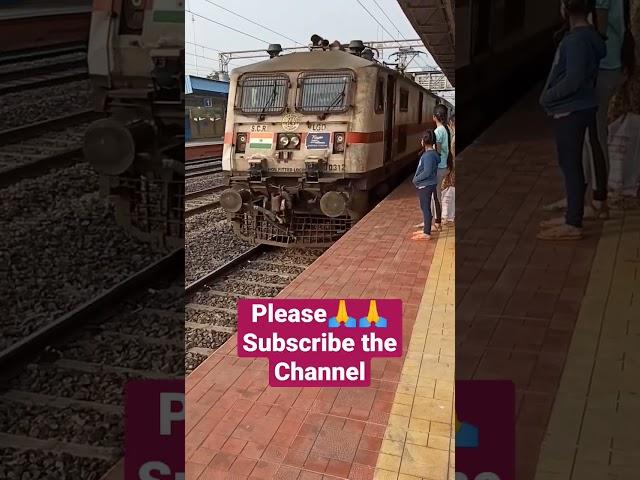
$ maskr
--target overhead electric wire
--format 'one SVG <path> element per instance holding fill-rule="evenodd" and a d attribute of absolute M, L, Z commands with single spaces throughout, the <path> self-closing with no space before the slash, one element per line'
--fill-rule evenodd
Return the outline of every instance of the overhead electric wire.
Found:
<path fill-rule="evenodd" d="M 369 10 L 360 0 L 356 0 L 356 1 L 365 11 L 383 30 L 385 32 L 395 41 L 398 42 L 395 38 L 384 26 Z"/>
<path fill-rule="evenodd" d="M 406 37 L 402 33 L 395 23 L 391 19 L 380 5 L 377 0 L 372 0 L 388 21 L 398 33 L 403 41 L 407 41 Z M 434 68 L 426 63 L 426 59 L 423 59 L 419 54 L 415 57 L 418 61 L 416 63 L 427 70 Z M 365 10 L 373 18 L 377 21 L 375 17 L 361 4 L 359 0 L 357 1 Z M 387 34 L 391 34 L 378 22 L 377 22 L 384 30 Z M 395 40 L 393 36 L 390 37 Z"/>
<path fill-rule="evenodd" d="M 219 59 L 215 59 L 204 55 L 192 52 L 185 52 L 185 55 L 192 55 L 198 58 L 201 58 L 217 62 L 219 62 Z M 228 64 L 234 66 L 239 67 L 244 66 L 234 62 L 228 62 Z"/>
<path fill-rule="evenodd" d="M 213 61 L 217 62 L 220 60 L 200 54 L 191 52 L 185 52 L 185 55 L 192 55 L 199 58 L 207 59 Z"/>
<path fill-rule="evenodd" d="M 204 1 L 230 13 L 251 23 L 270 32 L 287 39 L 299 45 L 304 46 L 305 45 L 281 33 L 263 25 L 235 12 L 212 1 L 208 0 L 204 0 Z"/>
<path fill-rule="evenodd" d="M 188 41 L 185 41 L 185 44 L 188 44 L 193 46 L 197 48 L 197 47 L 214 51 L 214 52 L 223 53 L 223 52 L 217 49 L 200 44 Z M 187 54 L 196 55 L 200 57 L 216 61 L 219 61 L 219 59 L 215 59 L 211 57 L 206 56 L 202 54 L 194 53 L 186 51 Z M 241 66 L 241 65 L 235 62 L 229 61 L 228 64 L 237 66 Z"/>
<path fill-rule="evenodd" d="M 217 49 L 203 45 L 201 44 L 188 41 L 185 41 L 185 44 L 189 44 L 197 47 L 201 47 L 202 48 L 211 50 L 219 53 L 223 53 L 223 52 Z"/>
<path fill-rule="evenodd" d="M 395 29 L 398 33 L 402 39 L 406 41 L 406 37 L 404 37 L 404 36 L 395 24 L 386 13 L 379 4 L 377 0 L 373 0 L 373 1 L 389 22 Z"/>
<path fill-rule="evenodd" d="M 189 13 L 203 19 L 215 24 L 236 32 L 254 39 L 262 42 L 268 44 L 271 42 L 242 31 L 229 26 L 202 15 L 194 12 L 190 10 L 185 10 L 185 12 Z"/>

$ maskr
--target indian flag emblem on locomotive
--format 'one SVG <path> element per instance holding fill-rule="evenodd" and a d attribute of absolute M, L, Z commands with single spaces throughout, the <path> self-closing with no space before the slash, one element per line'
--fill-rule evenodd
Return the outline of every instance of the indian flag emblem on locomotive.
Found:
<path fill-rule="evenodd" d="M 266 149 L 271 150 L 273 146 L 273 133 L 259 133 L 255 132 L 250 134 L 249 149 Z"/>

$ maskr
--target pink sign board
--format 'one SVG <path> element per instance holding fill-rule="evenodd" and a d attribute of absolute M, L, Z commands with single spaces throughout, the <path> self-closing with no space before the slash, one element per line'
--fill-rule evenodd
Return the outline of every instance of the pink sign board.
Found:
<path fill-rule="evenodd" d="M 369 386 L 371 381 L 370 360 L 375 357 L 398 357 L 402 355 L 402 301 L 395 299 L 376 300 L 372 299 L 243 299 L 238 301 L 238 338 L 237 351 L 239 357 L 265 357 L 269 359 L 269 381 L 271 386 L 291 387 L 348 386 L 358 387 Z"/>
<path fill-rule="evenodd" d="M 125 453 L 124 460 L 125 480 L 146 480 L 150 479 L 173 480 L 184 479 L 185 449 L 184 380 L 140 380 L 129 382 L 125 388 Z"/>
<path fill-rule="evenodd" d="M 515 387 L 511 381 L 493 380 L 456 381 L 456 480 L 515 480 Z"/>

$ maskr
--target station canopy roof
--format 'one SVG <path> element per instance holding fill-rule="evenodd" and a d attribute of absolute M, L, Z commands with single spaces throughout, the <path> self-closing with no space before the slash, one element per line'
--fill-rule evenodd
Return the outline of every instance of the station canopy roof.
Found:
<path fill-rule="evenodd" d="M 444 73 L 451 84 L 455 86 L 455 21 L 453 0 L 397 0 L 408 19 L 428 50 Z"/>
<path fill-rule="evenodd" d="M 185 94 L 191 94 L 195 91 L 201 93 L 205 92 L 205 93 L 223 96 L 227 96 L 229 91 L 229 82 L 211 79 L 190 75 L 185 75 Z"/>

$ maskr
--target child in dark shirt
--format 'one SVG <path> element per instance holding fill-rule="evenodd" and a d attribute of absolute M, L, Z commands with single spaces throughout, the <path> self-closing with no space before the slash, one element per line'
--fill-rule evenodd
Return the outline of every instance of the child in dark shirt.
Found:
<path fill-rule="evenodd" d="M 537 235 L 540 240 L 572 240 L 582 238 L 582 221 L 584 212 L 585 178 L 582 163 L 583 144 L 586 130 L 597 131 L 596 126 L 597 99 L 595 93 L 595 87 L 600 60 L 605 56 L 606 50 L 604 40 L 588 21 L 587 17 L 593 6 L 593 0 L 561 0 L 562 17 L 569 18 L 570 29 L 558 46 L 552 68 L 539 102 L 553 119 L 558 159 L 564 178 L 567 202 L 566 217 L 558 219 L 552 219 L 541 224 L 543 230 Z"/>
<path fill-rule="evenodd" d="M 412 181 L 417 188 L 424 221 L 422 231 L 415 232 L 412 239 L 431 239 L 431 233 L 432 216 L 431 207 L 431 200 L 438 202 L 436 190 L 438 165 L 440 161 L 440 156 L 435 149 L 436 137 L 434 130 L 428 130 L 422 139 L 422 145 L 424 150 L 419 161 L 417 169 Z"/>

